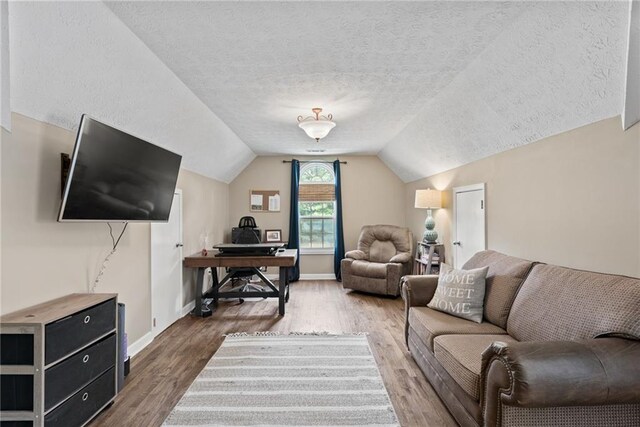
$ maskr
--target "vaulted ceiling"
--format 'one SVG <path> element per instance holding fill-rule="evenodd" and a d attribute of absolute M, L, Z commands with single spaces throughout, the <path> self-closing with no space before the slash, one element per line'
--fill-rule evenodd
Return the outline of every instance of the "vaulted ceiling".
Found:
<path fill-rule="evenodd" d="M 83 111 L 184 154 L 186 167 L 228 183 L 255 155 L 308 154 L 308 149 L 324 149 L 326 155 L 377 154 L 405 181 L 411 181 L 622 112 L 629 7 L 627 2 L 134 2 L 119 1 L 106 3 L 10 4 L 12 109 L 71 129 Z M 320 144 L 307 137 L 296 125 L 296 116 L 309 114 L 316 105 L 333 114 L 338 125 Z"/>

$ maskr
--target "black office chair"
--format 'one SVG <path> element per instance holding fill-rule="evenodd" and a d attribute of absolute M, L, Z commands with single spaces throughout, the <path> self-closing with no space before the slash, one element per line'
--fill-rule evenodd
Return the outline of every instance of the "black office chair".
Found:
<path fill-rule="evenodd" d="M 257 227 L 254 217 L 246 216 L 240 219 L 238 226 L 232 229 L 232 243 L 243 244 L 248 244 L 261 243 L 261 230 Z M 230 268 L 226 271 L 231 274 L 231 284 L 232 288 L 237 288 L 242 287 L 242 291 L 265 291 L 263 287 L 257 284 L 251 283 L 251 280 L 255 274 L 253 270 L 244 268 Z M 262 271 L 266 271 L 266 268 L 261 268 Z M 241 303 L 244 300 L 240 299 Z"/>

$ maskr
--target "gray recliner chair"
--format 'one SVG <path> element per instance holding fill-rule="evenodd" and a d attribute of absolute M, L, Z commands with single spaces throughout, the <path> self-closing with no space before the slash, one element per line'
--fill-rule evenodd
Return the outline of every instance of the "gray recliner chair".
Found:
<path fill-rule="evenodd" d="M 400 292 L 400 279 L 405 275 L 411 274 L 412 270 L 413 244 L 413 236 L 410 229 L 391 225 L 367 225 L 362 228 L 356 250 L 348 251 L 341 262 L 342 282 L 344 288 L 384 295 L 398 296 Z"/>

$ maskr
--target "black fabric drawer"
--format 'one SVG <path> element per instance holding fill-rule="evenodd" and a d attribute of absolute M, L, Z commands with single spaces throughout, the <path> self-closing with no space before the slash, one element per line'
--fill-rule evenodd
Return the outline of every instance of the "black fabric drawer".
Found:
<path fill-rule="evenodd" d="M 111 368 L 92 383 L 79 391 L 60 406 L 45 416 L 45 427 L 71 427 L 80 426 L 87 422 L 97 411 L 115 396 L 115 368 Z"/>
<path fill-rule="evenodd" d="M 30 421 L 0 421 L 0 427 L 32 427 L 34 422 Z"/>
<path fill-rule="evenodd" d="M 106 302 L 82 311 L 53 323 L 46 325 L 45 330 L 45 364 L 47 365 L 73 352 L 99 337 L 116 328 L 116 300 L 113 299 Z"/>
<path fill-rule="evenodd" d="M 45 371 L 45 411 L 49 409 L 92 381 L 109 368 L 115 366 L 116 354 L 116 335 L 112 334 L 106 338 L 96 343 L 90 347 L 79 352 L 73 356 L 53 366 Z"/>
<path fill-rule="evenodd" d="M 0 411 L 33 411 L 34 378 L 33 375 L 25 375 L 3 374 L 0 377 Z"/>
<path fill-rule="evenodd" d="M 0 365 L 33 365 L 34 361 L 34 338 L 33 334 L 0 334 Z"/>

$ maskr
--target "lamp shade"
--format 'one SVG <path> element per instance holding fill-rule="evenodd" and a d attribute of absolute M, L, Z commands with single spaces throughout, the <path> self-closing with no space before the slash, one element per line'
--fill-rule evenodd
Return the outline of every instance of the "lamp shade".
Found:
<path fill-rule="evenodd" d="M 415 208 L 436 209 L 442 207 L 441 198 L 441 191 L 430 189 L 420 189 L 416 190 L 415 197 Z"/>
<path fill-rule="evenodd" d="M 318 140 L 324 138 L 336 125 L 333 121 L 320 119 L 318 120 L 311 120 L 303 121 L 299 123 L 299 127 L 304 130 L 306 134 L 310 137 Z"/>

